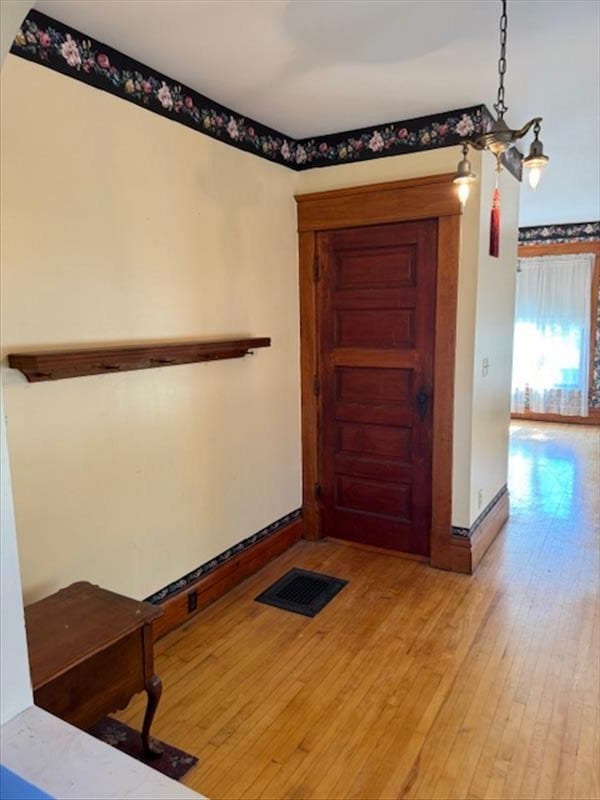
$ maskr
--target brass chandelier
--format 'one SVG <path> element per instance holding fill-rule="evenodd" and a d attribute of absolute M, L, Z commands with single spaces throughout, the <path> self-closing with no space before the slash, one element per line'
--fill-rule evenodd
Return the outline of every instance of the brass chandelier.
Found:
<path fill-rule="evenodd" d="M 521 128 L 516 130 L 509 128 L 503 117 L 508 108 L 505 103 L 504 78 L 507 66 L 506 53 L 507 29 L 507 0 L 501 0 L 502 10 L 500 21 L 500 57 L 498 63 L 499 84 L 496 104 L 493 105 L 497 115 L 488 132 L 473 140 L 464 140 L 463 145 L 463 158 L 459 163 L 453 181 L 458 187 L 458 192 L 461 204 L 465 205 L 469 195 L 470 184 L 477 180 L 467 156 L 469 145 L 476 150 L 487 150 L 495 156 L 497 164 L 497 173 L 503 169 L 501 159 L 504 153 L 521 139 L 533 128 L 534 138 L 527 156 L 523 160 L 523 166 L 529 170 L 529 184 L 535 191 L 541 176 L 541 172 L 549 161 L 549 157 L 544 154 L 542 142 L 539 138 L 541 117 L 534 117 Z M 494 205 L 499 205 L 499 194 L 496 186 Z"/>

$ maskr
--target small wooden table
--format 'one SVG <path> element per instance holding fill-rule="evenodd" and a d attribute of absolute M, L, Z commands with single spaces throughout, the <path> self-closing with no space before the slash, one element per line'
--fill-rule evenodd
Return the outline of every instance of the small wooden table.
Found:
<path fill-rule="evenodd" d="M 154 672 L 152 622 L 162 614 L 162 609 L 145 602 L 139 602 L 85 582 L 77 582 L 25 608 L 25 616 L 31 673 L 35 704 L 77 727 L 86 730 L 108 713 L 125 707 L 133 695 L 142 690 L 147 692 L 148 700 L 142 731 L 143 748 L 150 757 L 160 755 L 163 749 L 150 738 L 150 729 L 162 691 L 161 681 Z"/>

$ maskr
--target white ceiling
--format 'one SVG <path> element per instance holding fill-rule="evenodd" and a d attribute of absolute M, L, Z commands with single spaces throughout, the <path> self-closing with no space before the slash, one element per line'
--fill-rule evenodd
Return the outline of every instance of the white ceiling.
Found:
<path fill-rule="evenodd" d="M 499 0 L 39 0 L 35 8 L 96 38 L 233 109 L 297 138 L 434 113 L 484 102 L 492 110 L 497 78 Z M 592 220 L 600 217 L 599 105 L 600 3 L 596 0 L 509 0 L 508 70 L 506 80 L 507 120 L 512 127 L 519 127 L 532 116 L 544 116 L 542 137 L 551 162 L 536 193 L 523 184 L 520 225 L 531 225 Z"/>

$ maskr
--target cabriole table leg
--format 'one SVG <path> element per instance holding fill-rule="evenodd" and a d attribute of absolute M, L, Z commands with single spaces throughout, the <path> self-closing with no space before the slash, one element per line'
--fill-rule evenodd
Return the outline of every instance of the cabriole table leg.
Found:
<path fill-rule="evenodd" d="M 162 683 L 159 677 L 154 673 L 147 681 L 145 687 L 148 697 L 148 701 L 143 723 L 142 734 L 142 741 L 145 753 L 150 757 L 157 757 L 163 754 L 163 748 L 160 744 L 150 737 L 150 729 L 162 692 Z"/>

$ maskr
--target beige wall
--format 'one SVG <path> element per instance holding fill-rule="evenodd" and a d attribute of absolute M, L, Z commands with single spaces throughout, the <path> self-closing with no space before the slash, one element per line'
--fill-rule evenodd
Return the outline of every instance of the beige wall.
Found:
<path fill-rule="evenodd" d="M 87 579 L 138 598 L 148 595 L 301 504 L 297 255 L 294 193 L 454 171 L 460 152 L 454 148 L 296 173 L 233 149 L 109 95 L 9 55 L 2 76 L 2 239 L 3 353 L 29 348 L 252 335 L 271 335 L 274 347 L 242 360 L 30 384 L 17 372 L 5 369 L 5 396 L 24 588 L 28 602 L 74 580 Z M 469 526 L 483 507 L 505 482 L 513 269 L 505 269 L 516 238 L 517 184 L 510 178 L 503 205 L 503 260 L 488 260 L 484 253 L 493 165 L 473 156 L 474 169 L 481 174 L 462 220 L 454 439 L 453 525 Z M 485 354 L 490 362 L 490 378 L 482 385 L 477 366 Z"/>
<path fill-rule="evenodd" d="M 5 370 L 5 399 L 25 597 L 29 601 L 74 580 L 87 579 L 138 598 L 148 595 L 300 505 L 299 354 L 296 231 L 292 172 L 228 147 L 114 97 L 9 55 L 2 73 L 2 242 L 3 354 L 29 348 L 255 335 L 272 337 L 274 346 L 243 359 L 28 385 L 17 371 Z"/>
<path fill-rule="evenodd" d="M 500 259 L 488 257 L 489 211 L 495 174 L 495 161 L 473 151 L 470 156 L 473 168 L 480 178 L 474 185 L 462 219 L 458 296 L 453 463 L 453 525 L 467 528 L 506 482 L 507 472 L 510 379 L 511 366 L 519 184 L 505 171 L 501 177 L 502 207 L 502 238 Z M 455 171 L 461 152 L 459 146 L 402 156 L 308 171 L 299 174 L 296 188 L 298 193 L 330 190 L 349 186 L 412 178 Z M 487 356 L 490 369 L 486 378 L 481 377 L 481 363 Z"/>
<path fill-rule="evenodd" d="M 485 153 L 481 184 L 481 214 L 478 261 L 473 371 L 472 439 L 470 478 L 470 522 L 476 518 L 507 481 L 510 408 L 510 396 L 518 234 L 519 185 L 506 170 L 500 174 L 501 216 L 500 258 L 490 257 L 488 253 L 490 208 L 496 175 L 494 169 L 495 162 L 492 156 Z M 486 376 L 482 365 L 486 358 L 489 364 Z"/>

